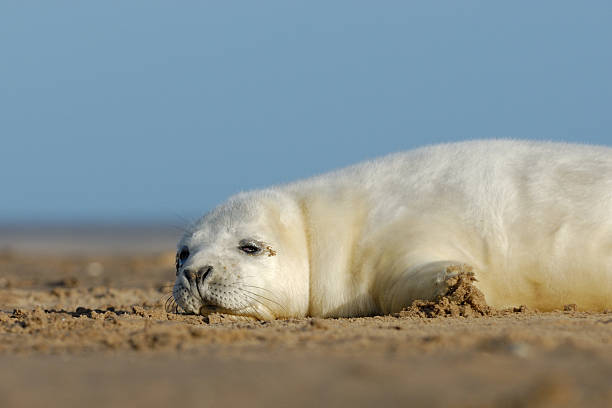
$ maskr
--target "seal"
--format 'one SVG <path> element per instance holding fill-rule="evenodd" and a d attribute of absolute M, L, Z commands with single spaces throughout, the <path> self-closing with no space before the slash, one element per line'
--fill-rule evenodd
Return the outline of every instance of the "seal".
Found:
<path fill-rule="evenodd" d="M 455 265 L 468 265 L 475 273 L 477 288 L 482 291 L 489 305 L 496 307 L 526 306 L 543 310 L 562 308 L 566 304 L 578 304 L 581 309 L 598 310 L 612 307 L 612 148 L 559 143 L 504 140 L 490 140 L 442 144 L 390 155 L 294 183 L 235 195 L 193 224 L 179 242 L 173 296 L 179 306 L 188 313 L 220 312 L 266 319 L 309 316 L 318 317 L 347 317 L 394 313 L 410 305 L 415 299 L 432 300 L 447 291 L 446 282 Z"/>

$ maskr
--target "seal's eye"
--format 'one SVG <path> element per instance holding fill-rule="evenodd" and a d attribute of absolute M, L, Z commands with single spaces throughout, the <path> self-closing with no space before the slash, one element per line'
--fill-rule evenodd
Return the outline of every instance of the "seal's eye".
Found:
<path fill-rule="evenodd" d="M 183 246 L 180 251 L 177 255 L 176 263 L 177 267 L 177 269 L 182 266 L 182 264 L 186 261 L 189 256 L 190 255 L 189 250 L 186 246 Z"/>
<path fill-rule="evenodd" d="M 238 248 L 243 252 L 250 255 L 255 255 L 259 254 L 262 250 L 255 242 L 243 240 L 244 241 L 241 241 Z"/>

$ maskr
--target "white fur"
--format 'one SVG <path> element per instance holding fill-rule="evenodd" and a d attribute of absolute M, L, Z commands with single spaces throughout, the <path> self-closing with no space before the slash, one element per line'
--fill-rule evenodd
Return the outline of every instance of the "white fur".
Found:
<path fill-rule="evenodd" d="M 612 307 L 612 148 L 555 143 L 497 140 L 438 145 L 392 155 L 291 184 L 235 196 L 197 222 L 178 245 L 187 245 L 193 251 L 185 267 L 211 264 L 215 270 L 209 284 L 225 290 L 226 299 L 213 302 L 232 313 L 267 318 L 296 316 L 360 316 L 399 311 L 417 298 L 431 299 L 443 291 L 443 278 L 447 265 L 462 263 L 474 266 L 480 288 L 491 306 L 504 307 L 523 304 L 547 311 L 574 302 L 582 309 L 599 310 Z M 203 302 L 179 271 L 175 288 L 175 300 L 187 311 L 198 312 Z M 239 239 L 256 238 L 270 244 L 277 256 L 247 256 L 236 249 Z M 200 290 L 208 296 L 209 286 Z"/>

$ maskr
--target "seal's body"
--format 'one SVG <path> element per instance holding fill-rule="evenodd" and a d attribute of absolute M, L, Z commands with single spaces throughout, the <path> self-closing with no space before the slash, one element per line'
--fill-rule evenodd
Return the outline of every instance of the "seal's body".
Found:
<path fill-rule="evenodd" d="M 186 312 L 221 311 L 267 319 L 294 316 L 360 316 L 394 312 L 410 305 L 414 299 L 430 300 L 444 292 L 449 265 L 470 264 L 489 305 L 499 307 L 522 305 L 548 310 L 574 302 L 584 309 L 596 310 L 612 307 L 612 148 L 578 145 L 500 140 L 466 142 L 433 146 L 392 155 L 291 184 L 237 195 L 196 222 L 180 242 L 174 298 Z"/>

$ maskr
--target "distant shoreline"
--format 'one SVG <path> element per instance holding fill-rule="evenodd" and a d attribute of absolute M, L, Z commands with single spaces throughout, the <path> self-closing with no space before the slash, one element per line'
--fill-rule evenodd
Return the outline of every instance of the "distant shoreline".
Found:
<path fill-rule="evenodd" d="M 55 253 L 66 254 L 135 253 L 146 253 L 174 251 L 176 243 L 182 234 L 184 226 L 174 225 L 164 222 L 146 222 L 127 223 L 116 221 L 101 222 L 97 221 L 90 222 L 12 222 L 0 223 L 0 250 L 22 253 L 31 253 L 50 254 Z"/>

